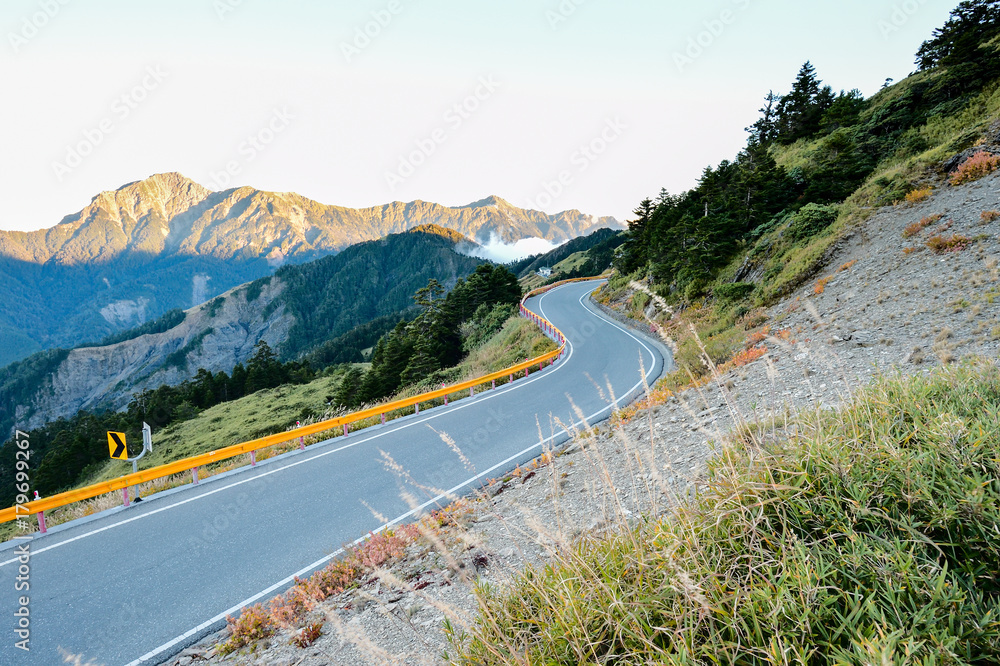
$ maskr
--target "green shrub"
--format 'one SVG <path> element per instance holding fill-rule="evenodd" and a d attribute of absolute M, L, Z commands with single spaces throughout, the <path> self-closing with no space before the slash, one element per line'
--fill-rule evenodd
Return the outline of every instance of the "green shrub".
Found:
<path fill-rule="evenodd" d="M 464 352 L 468 352 L 478 347 L 488 340 L 501 330 L 509 319 L 517 314 L 518 308 L 515 304 L 499 303 L 495 304 L 483 304 L 479 306 L 473 315 L 472 319 L 461 326 Z"/>
<path fill-rule="evenodd" d="M 705 279 L 696 278 L 686 284 L 683 292 L 685 300 L 692 302 L 694 301 L 704 294 L 706 283 Z"/>
<path fill-rule="evenodd" d="M 739 301 L 749 297 L 755 288 L 755 283 L 739 282 L 734 283 L 729 283 L 720 285 L 714 288 L 713 293 L 716 298 L 726 303 L 730 302 Z"/>
<path fill-rule="evenodd" d="M 808 204 L 791 216 L 791 221 L 786 231 L 786 235 L 793 240 L 799 240 L 810 237 L 829 227 L 837 218 L 837 207 L 817 204 Z"/>

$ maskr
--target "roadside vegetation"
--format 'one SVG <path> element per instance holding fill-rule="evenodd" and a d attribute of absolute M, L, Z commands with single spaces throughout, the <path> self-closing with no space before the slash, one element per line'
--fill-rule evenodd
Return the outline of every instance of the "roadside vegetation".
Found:
<path fill-rule="evenodd" d="M 450 367 L 438 369 L 418 381 L 399 387 L 394 393 L 374 401 L 347 406 L 340 397 L 348 391 L 347 379 L 365 377 L 371 364 L 343 364 L 326 368 L 317 377 L 306 363 L 280 364 L 266 345 L 262 344 L 244 373 L 262 384 L 258 391 L 213 404 L 199 404 L 194 396 L 210 394 L 205 389 L 209 382 L 222 392 L 228 384 L 203 370 L 194 381 L 137 395 L 128 412 L 78 416 L 75 443 L 89 451 L 96 451 L 93 462 L 81 469 L 71 482 L 56 488 L 55 492 L 114 478 L 131 471 L 127 464 L 106 458 L 105 429 L 118 430 L 123 420 L 134 417 L 140 421 L 169 407 L 168 414 L 178 414 L 177 405 L 183 405 L 183 415 L 158 425 L 154 432 L 154 451 L 141 461 L 144 469 L 294 428 L 297 422 L 306 425 L 365 408 L 439 388 L 442 383 L 456 383 L 494 372 L 557 349 L 555 344 L 535 324 L 517 315 L 517 308 L 509 303 L 479 304 L 475 309 L 481 313 L 459 326 L 461 362 Z M 122 504 L 122 497 L 118 492 L 49 512 L 46 518 L 49 527 Z M 185 473 L 134 487 L 133 496 L 144 496 L 190 482 L 190 474 Z M 201 480 L 251 463 L 248 454 L 198 470 Z M 257 452 L 258 462 L 299 447 L 299 440 Z M 308 445 L 339 435 L 341 431 L 328 431 L 305 438 L 301 444 Z M 0 524 L 0 541 L 16 534 L 15 523 Z M 353 430 L 380 423 L 377 417 L 352 425 Z M 411 413 L 413 408 L 387 413 L 388 420 Z M 443 399 L 423 404 L 423 409 L 443 404 Z M 449 396 L 452 401 L 468 396 L 468 391 Z M 148 410 L 144 418 L 141 408 L 143 399 Z M 424 298 L 427 292 L 421 289 L 416 298 Z M 503 283 L 511 282 L 513 276 L 508 273 Z M 233 378 L 246 376 L 234 371 Z M 33 430 L 30 441 L 37 441 Z M 291 376 L 295 381 L 281 382 Z M 478 281 L 469 279 L 474 288 Z"/>
<path fill-rule="evenodd" d="M 294 361 L 281 363 L 266 342 L 260 342 L 246 365 L 238 363 L 232 373 L 199 371 L 194 378 L 175 386 L 164 385 L 154 390 L 144 390 L 136 393 L 125 411 L 81 412 L 69 419 L 60 419 L 27 432 L 32 446 L 32 486 L 44 497 L 80 484 L 85 479 L 97 477 L 108 464 L 108 451 L 105 444 L 108 431 L 126 432 L 130 437 L 131 456 L 141 452 L 141 440 L 138 436 L 144 421 L 156 431 L 188 422 L 203 411 L 260 391 L 285 385 L 296 386 L 312 381 L 316 375 L 307 363 Z M 14 483 L 0 487 L 0 506 L 13 506 L 15 494 Z M 0 463 L 9 462 L 8 469 L 13 470 L 14 447 L 6 446 L 0 449 Z"/>
<path fill-rule="evenodd" d="M 1000 370 L 990 361 L 971 361 L 913 378 L 887 377 L 857 392 L 843 409 L 804 412 L 773 423 L 743 426 L 723 443 L 696 497 L 661 515 L 620 517 L 625 530 L 582 538 L 545 566 L 528 567 L 509 587 L 479 587 L 479 618 L 470 630 L 451 629 L 452 664 L 668 663 L 673 664 L 983 664 L 1000 662 L 1000 547 L 995 530 L 999 515 Z M 674 345 L 678 369 L 655 386 L 645 406 L 662 403 L 680 390 L 720 378 L 722 371 L 760 357 L 774 341 L 794 342 L 765 309 L 812 280 L 815 293 L 852 264 L 826 269 L 837 244 L 881 206 L 914 206 L 942 187 L 957 187 L 990 173 L 1000 165 L 996 135 L 1000 113 L 1000 1 L 966 0 L 917 52 L 918 72 L 866 99 L 857 90 L 837 93 L 822 84 L 811 64 L 804 64 L 787 95 L 769 94 L 746 147 L 735 159 L 706 169 L 695 190 L 644 200 L 614 261 L 616 272 L 597 299 L 656 330 Z M 969 240 L 945 236 L 929 241 L 932 251 L 955 251 Z M 637 411 L 626 408 L 617 418 L 628 421 Z"/>
<path fill-rule="evenodd" d="M 337 404 L 350 408 L 391 396 L 405 386 L 418 384 L 422 382 L 443 383 L 448 375 L 441 371 L 456 366 L 470 350 L 499 330 L 508 319 L 516 313 L 522 294 L 515 275 L 504 267 L 486 264 L 479 266 L 466 280 L 460 280 L 449 293 L 437 280 L 432 280 L 413 297 L 421 311 L 413 321 L 399 323 L 391 332 L 379 340 L 373 351 L 370 370 L 362 374 L 357 368 L 348 373 L 336 399 Z"/>
<path fill-rule="evenodd" d="M 984 362 L 940 369 L 929 377 L 887 378 L 861 391 L 844 409 L 802 412 L 776 427 L 746 427 L 721 449 L 697 498 L 661 516 L 633 522 L 629 530 L 601 539 L 585 540 L 560 554 L 549 566 L 527 568 L 508 589 L 480 588 L 480 617 L 469 633 L 452 632 L 454 664 L 668 663 L 673 664 L 988 664 L 1000 660 L 1000 544 L 994 532 L 1000 516 L 1000 492 L 997 444 L 1000 439 L 1000 373 L 995 364 Z"/>
<path fill-rule="evenodd" d="M 786 95 L 768 94 L 759 120 L 750 128 L 747 146 L 735 159 L 705 169 L 696 189 L 676 195 L 665 192 L 638 205 L 625 242 L 614 258 L 615 275 L 599 300 L 657 328 L 678 346 L 678 371 L 668 382 L 679 387 L 711 370 L 701 359 L 701 344 L 714 364 L 721 364 L 743 352 L 747 336 L 781 323 L 768 322 L 763 310 L 817 276 L 840 241 L 882 205 L 908 206 L 927 198 L 938 187 L 954 187 L 992 172 L 1000 162 L 995 138 L 1000 112 L 1000 4 L 993 0 L 966 0 L 917 52 L 918 72 L 866 99 L 856 90 L 836 93 L 820 81 L 813 65 L 804 64 Z M 934 252 L 962 248 L 967 239 L 943 236 L 929 245 Z"/>

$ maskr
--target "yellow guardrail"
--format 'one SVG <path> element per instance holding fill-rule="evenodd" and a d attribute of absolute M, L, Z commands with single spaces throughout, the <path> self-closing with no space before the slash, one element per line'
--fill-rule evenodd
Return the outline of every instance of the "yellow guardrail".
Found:
<path fill-rule="evenodd" d="M 502 370 L 457 384 L 408 398 L 398 400 L 346 415 L 176 461 L 106 481 L 35 500 L 25 504 L 0 510 L 0 523 L 11 521 L 40 513 L 39 525 L 44 525 L 44 512 L 151 481 L 196 469 L 204 466 L 322 432 L 348 426 L 353 423 L 444 397 L 523 372 L 527 373 L 535 366 L 543 367 L 545 363 L 554 362 L 565 350 L 565 337 L 552 323 L 525 308 L 524 303 L 527 299 L 564 284 L 605 278 L 601 276 L 597 278 L 580 278 L 559 282 L 531 291 L 522 298 L 520 312 L 553 336 L 559 342 L 559 348 L 553 351 Z"/>

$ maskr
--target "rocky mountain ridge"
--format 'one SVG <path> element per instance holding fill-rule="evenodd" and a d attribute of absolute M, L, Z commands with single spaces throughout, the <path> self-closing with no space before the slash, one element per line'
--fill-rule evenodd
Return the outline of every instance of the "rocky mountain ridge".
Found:
<path fill-rule="evenodd" d="M 221 259 L 266 259 L 276 265 L 294 257 L 309 257 L 338 251 L 352 244 L 400 232 L 428 223 L 452 229 L 474 240 L 487 243 L 493 235 L 508 242 L 534 236 L 559 243 L 601 227 L 623 228 L 615 218 L 590 216 L 574 210 L 553 215 L 516 207 L 495 195 L 457 208 L 422 201 L 394 202 L 361 210 L 322 204 L 294 193 L 265 192 L 248 186 L 215 192 L 177 173 L 163 173 L 96 195 L 89 205 L 51 228 L 32 232 L 0 231 L 0 258 L 68 266 L 107 263 L 132 252 L 152 256 L 179 254 L 209 256 Z"/>
<path fill-rule="evenodd" d="M 558 243 L 603 227 L 622 228 L 617 220 L 568 211 L 554 215 L 518 208 L 496 196 L 457 208 L 419 201 L 356 209 L 322 204 L 294 193 L 265 192 L 248 186 L 215 192 L 177 173 L 163 173 L 96 195 L 88 205 L 51 228 L 32 232 L 0 231 L 0 366 L 52 347 L 73 347 L 149 321 L 172 309 L 192 307 L 237 285 L 268 275 L 282 265 L 302 263 L 339 252 L 352 245 L 432 223 L 484 243 L 496 238 L 509 242 L 534 236 Z"/>

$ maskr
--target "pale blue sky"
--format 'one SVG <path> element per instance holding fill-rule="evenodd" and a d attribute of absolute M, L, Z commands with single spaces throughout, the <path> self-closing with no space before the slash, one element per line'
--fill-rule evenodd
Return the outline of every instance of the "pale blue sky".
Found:
<path fill-rule="evenodd" d="M 28 230 L 52 226 L 87 203 L 94 194 L 158 172 L 179 171 L 212 189 L 244 184 L 275 191 L 295 191 L 325 203 L 356 207 L 419 199 L 459 206 L 495 193 L 517 205 L 555 212 L 571 208 L 624 219 L 645 195 L 691 188 L 704 166 L 736 155 L 768 89 L 785 92 L 803 61 L 811 59 L 826 84 L 873 94 L 887 77 L 902 78 L 913 69 L 913 54 L 959 0 L 864 1 L 714 0 L 697 3 L 641 0 L 378 0 L 374 1 L 180 0 L 159 3 L 116 0 L 5 0 L 0 11 L 0 76 L 7 99 L 0 112 L 4 130 L 0 228 Z M 373 35 L 366 46 L 355 34 L 367 26 Z"/>

